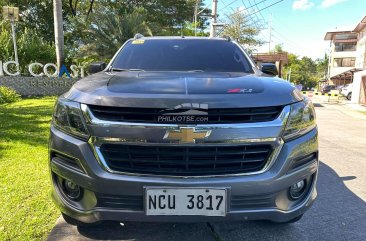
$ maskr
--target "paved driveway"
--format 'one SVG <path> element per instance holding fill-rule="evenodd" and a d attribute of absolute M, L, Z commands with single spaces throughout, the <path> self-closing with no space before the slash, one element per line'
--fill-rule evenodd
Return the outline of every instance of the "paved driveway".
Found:
<path fill-rule="evenodd" d="M 201 241 L 212 240 L 302 240 L 353 240 L 366 240 L 366 119 L 366 115 L 348 111 L 343 106 L 321 104 L 316 108 L 317 112 L 320 136 L 320 157 L 321 163 L 318 182 L 318 200 L 310 210 L 306 213 L 301 221 L 290 225 L 282 225 L 265 222 L 206 223 L 200 224 L 162 224 L 140 223 L 125 223 L 123 227 L 117 223 L 107 223 L 91 228 L 78 228 L 68 225 L 60 218 L 49 236 L 49 240 L 134 240 L 139 241 L 146 240 L 150 241 L 159 240 L 197 240 Z"/>

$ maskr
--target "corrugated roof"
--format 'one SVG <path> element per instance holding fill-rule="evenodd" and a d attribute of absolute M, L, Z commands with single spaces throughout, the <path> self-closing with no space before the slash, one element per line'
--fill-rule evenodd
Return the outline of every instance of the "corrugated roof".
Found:
<path fill-rule="evenodd" d="M 350 69 L 341 73 L 331 76 L 330 75 L 330 79 L 336 79 L 350 77 L 354 74 L 353 73 L 365 70 L 364 68 L 354 68 Z"/>
<path fill-rule="evenodd" d="M 352 31 L 352 28 L 350 27 L 345 27 L 345 26 L 338 29 L 337 29 L 330 31 L 327 32 L 324 38 L 324 40 L 332 40 L 334 39 L 334 35 L 337 34 L 357 33 L 361 31 L 362 29 L 366 27 L 366 17 L 365 15 L 362 19 Z"/>
<path fill-rule="evenodd" d="M 335 34 L 342 34 L 353 33 L 353 31 L 349 31 L 351 30 L 347 31 L 337 31 L 327 32 L 325 36 L 324 40 L 333 40 Z"/>
<path fill-rule="evenodd" d="M 361 20 L 353 31 L 355 32 L 359 32 L 364 28 L 366 27 L 366 16 L 364 16 L 362 20 Z"/>

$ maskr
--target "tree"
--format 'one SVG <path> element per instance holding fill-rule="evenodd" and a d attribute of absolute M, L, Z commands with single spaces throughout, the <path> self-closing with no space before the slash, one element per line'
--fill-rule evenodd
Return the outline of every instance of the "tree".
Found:
<path fill-rule="evenodd" d="M 36 33 L 45 41 L 50 43 L 54 43 L 54 26 L 53 21 L 49 21 L 53 18 L 53 11 L 49 10 L 53 8 L 53 1 L 37 0 L 31 0 L 33 1 L 25 0 L 0 0 L 0 8 L 7 5 L 12 6 L 19 7 L 20 15 L 20 22 L 17 23 L 17 32 L 22 33 L 26 28 L 31 29 Z M 63 16 L 65 21 L 67 21 L 68 17 L 67 13 L 69 12 L 68 8 L 67 1 L 62 1 L 62 6 L 65 11 Z"/>
<path fill-rule="evenodd" d="M 247 19 L 247 18 L 246 14 L 239 10 L 227 16 L 229 20 L 229 22 L 224 28 L 223 32 L 219 35 L 223 36 L 221 37 L 226 36 L 232 38 L 240 44 L 248 46 L 257 46 L 263 44 L 263 42 L 258 39 L 257 40 L 258 33 L 259 35 L 260 29 L 255 25 L 250 23 Z"/>
<path fill-rule="evenodd" d="M 79 0 L 68 0 L 69 8 L 70 6 L 70 11 L 73 17 L 76 17 L 77 15 L 78 7 L 80 7 L 80 5 L 83 5 L 85 9 L 85 7 L 86 3 L 82 4 L 80 4 Z M 90 0 L 89 3 L 89 7 L 88 5 L 86 15 L 88 16 L 92 13 L 95 1 L 94 0 Z"/>
<path fill-rule="evenodd" d="M 111 52 L 116 50 L 116 46 L 120 47 L 126 38 L 121 38 L 114 44 L 113 50 L 106 54 L 99 50 L 99 44 L 103 45 L 106 40 L 98 42 L 92 40 L 97 30 L 92 28 L 91 21 L 95 23 L 97 18 L 107 21 L 103 17 L 108 16 L 113 13 L 118 15 L 123 21 L 123 29 L 131 28 L 130 33 L 123 32 L 124 36 L 132 37 L 137 32 L 143 32 L 148 35 L 180 35 L 182 30 L 184 35 L 194 35 L 189 23 L 193 21 L 194 10 L 196 5 L 197 0 L 116 0 L 112 1 L 108 0 L 55 0 L 51 1 L 39 0 L 0 0 L 0 6 L 6 5 L 17 6 L 20 8 L 21 20 L 17 25 L 17 33 L 20 35 L 27 30 L 37 35 L 42 42 L 54 47 L 57 40 L 58 66 L 63 61 L 68 65 L 80 56 L 81 50 L 87 59 L 101 53 L 101 57 L 111 57 Z M 198 16 L 198 32 L 203 35 L 203 31 L 208 24 L 208 16 Z M 131 20 L 136 14 L 136 9 L 144 9 L 143 18 L 143 24 Z M 210 10 L 204 10 L 204 2 L 200 0 L 198 11 L 205 15 L 210 15 Z M 57 3 L 57 17 L 52 22 L 53 13 L 50 9 Z M 133 27 L 125 26 L 129 22 L 133 23 Z M 62 50 L 62 41 L 64 41 L 64 53 Z M 115 22 L 115 27 L 119 26 L 120 22 Z M 106 15 L 101 17 L 101 10 Z M 94 50 L 89 54 L 86 50 Z M 146 25 L 141 31 L 141 25 Z M 147 25 L 150 31 L 145 31 Z M 62 36 L 61 32 L 62 26 L 64 31 Z M 54 25 L 55 20 L 59 24 Z M 63 24 L 59 21 L 62 20 Z"/>
<path fill-rule="evenodd" d="M 329 61 L 329 57 L 326 53 L 324 56 L 324 58 L 320 58 L 316 60 L 317 68 L 317 72 L 319 76 L 320 80 L 322 78 L 326 78 L 326 77 L 328 70 Z"/>
<path fill-rule="evenodd" d="M 64 51 L 64 33 L 63 26 L 62 5 L 62 0 L 53 0 L 54 23 L 54 30 L 55 40 L 56 54 L 57 64 L 59 71 L 65 60 Z"/>
<path fill-rule="evenodd" d="M 283 53 L 284 52 L 283 49 L 282 44 L 276 44 L 274 48 L 274 52 L 277 53 Z"/>
<path fill-rule="evenodd" d="M 103 7 L 99 7 L 97 12 L 90 16 L 90 19 L 87 21 L 84 33 L 87 35 L 84 46 L 82 48 L 82 52 L 86 54 L 98 56 L 102 59 L 110 59 L 126 40 L 133 37 L 136 33 L 140 33 L 144 35 L 153 35 L 150 28 L 146 21 L 146 10 L 139 8 L 135 9 L 132 13 L 122 13 L 123 9 L 112 9 Z"/>
<path fill-rule="evenodd" d="M 291 74 L 291 82 L 295 83 L 296 84 L 300 84 L 306 88 L 311 88 L 315 86 L 316 86 L 318 78 L 317 65 L 315 61 L 310 58 L 305 56 L 300 59 L 299 57 L 294 54 L 289 53 L 288 56 L 288 63 L 285 67 L 285 72 L 289 74 L 290 72 Z"/>

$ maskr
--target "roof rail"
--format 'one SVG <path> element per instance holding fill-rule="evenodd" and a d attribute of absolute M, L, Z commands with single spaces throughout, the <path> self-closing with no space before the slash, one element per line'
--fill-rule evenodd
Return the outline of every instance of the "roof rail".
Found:
<path fill-rule="evenodd" d="M 139 39 L 144 37 L 142 34 L 138 33 L 136 35 L 135 33 L 134 39 Z"/>

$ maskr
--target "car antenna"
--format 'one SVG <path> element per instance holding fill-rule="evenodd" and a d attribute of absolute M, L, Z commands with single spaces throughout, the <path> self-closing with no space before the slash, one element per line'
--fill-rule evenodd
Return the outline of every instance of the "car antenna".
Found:
<path fill-rule="evenodd" d="M 181 38 L 184 38 L 183 29 L 183 24 L 181 24 Z"/>
<path fill-rule="evenodd" d="M 230 36 L 225 36 L 227 35 L 223 36 L 223 38 L 226 38 L 229 43 L 231 40 Z"/>

